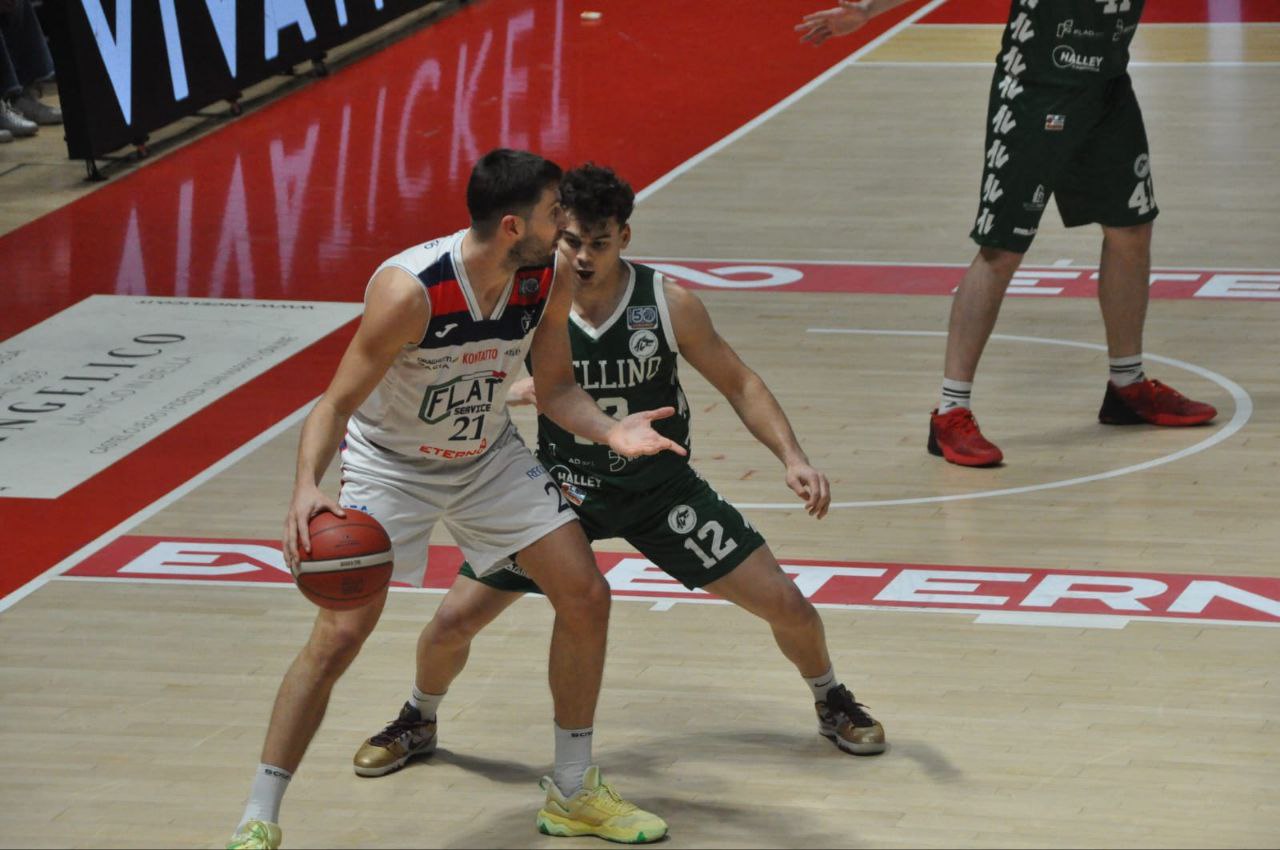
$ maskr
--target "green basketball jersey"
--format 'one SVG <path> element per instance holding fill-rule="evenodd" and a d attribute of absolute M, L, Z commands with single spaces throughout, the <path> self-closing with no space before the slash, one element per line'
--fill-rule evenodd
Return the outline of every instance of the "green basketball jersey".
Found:
<path fill-rule="evenodd" d="M 578 384 L 593 397 L 604 412 L 620 419 L 631 413 L 668 406 L 676 408 L 676 415 L 652 423 L 656 432 L 689 449 L 689 409 L 677 376 L 677 348 L 660 276 L 650 267 L 624 261 L 629 276 L 626 290 L 614 314 L 596 329 L 572 313 L 568 322 L 574 371 Z M 541 454 L 572 472 L 566 484 L 591 490 L 605 484 L 633 489 L 649 489 L 672 477 L 688 463 L 688 459 L 668 451 L 627 460 L 604 446 L 573 435 L 545 416 L 538 416 L 538 443 Z"/>
<path fill-rule="evenodd" d="M 1070 86 L 1086 86 L 1122 75 L 1126 72 L 1129 59 L 1129 47 L 1143 10 L 1144 0 L 1011 0 L 1010 14 L 997 64 L 1010 81 L 1007 85 L 1015 89 L 1020 81 Z"/>

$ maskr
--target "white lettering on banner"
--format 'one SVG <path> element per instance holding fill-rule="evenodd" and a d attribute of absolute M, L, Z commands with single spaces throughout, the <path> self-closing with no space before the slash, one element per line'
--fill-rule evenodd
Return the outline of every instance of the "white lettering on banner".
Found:
<path fill-rule="evenodd" d="M 534 23 L 534 10 L 530 8 L 508 20 L 505 44 L 503 71 L 503 94 L 501 106 L 500 142 L 503 147 L 519 149 L 528 148 L 529 132 L 513 132 L 511 128 L 511 103 L 523 103 L 527 97 L 529 89 L 529 75 L 527 66 L 516 67 L 514 63 L 515 43 L 522 35 L 533 31 Z"/>
<path fill-rule="evenodd" d="M 0 486 L 6 496 L 55 499 L 198 411 L 344 325 L 362 311 L 359 303 L 189 299 L 94 295 L 0 344 L 0 371 Z"/>
<path fill-rule="evenodd" d="M 802 279 L 805 274 L 800 270 L 783 266 L 745 265 L 726 266 L 702 270 L 682 265 L 663 263 L 651 263 L 651 267 L 670 276 L 705 286 L 729 289 L 748 289 L 790 285 Z M 728 275 L 753 275 L 748 279 L 735 278 Z"/>
<path fill-rule="evenodd" d="M 471 112 L 478 88 L 478 84 L 493 38 L 492 30 L 486 30 L 474 66 L 468 70 L 469 44 L 462 45 L 459 52 L 454 104 L 454 114 L 450 147 L 450 179 L 456 181 L 463 161 L 471 163 L 479 159 L 478 146 L 471 123 Z"/>
<path fill-rule="evenodd" d="M 305 42 L 309 42 L 315 39 L 316 31 L 305 0 L 263 0 L 264 28 L 264 59 L 269 60 L 276 58 L 279 52 L 278 42 L 279 32 L 292 26 L 298 26 Z"/>
<path fill-rule="evenodd" d="M 115 7 L 115 19 L 114 36 L 105 14 L 101 0 L 81 0 L 90 28 L 121 110 L 125 124 L 131 124 L 132 37 L 132 10 L 133 0 L 117 0 Z"/>
<path fill-rule="evenodd" d="M 1025 582 L 1031 577 L 1030 573 L 961 572 L 950 570 L 929 570 L 905 569 L 875 596 L 876 601 L 919 602 L 978 605 L 1005 605 L 1010 597 L 974 595 L 981 582 Z"/>
<path fill-rule="evenodd" d="M 237 72 L 236 41 L 236 8 L 237 0 L 205 0 L 205 4 L 214 26 L 215 33 L 227 65 L 230 76 L 235 77 Z"/>
<path fill-rule="evenodd" d="M 1081 273 L 1077 271 L 1031 270 L 1019 270 L 1014 273 L 1013 278 L 1008 288 L 1009 292 L 1025 294 L 1050 295 L 1055 295 L 1063 293 L 1063 288 L 1048 286 L 1044 287 L 1037 285 L 1043 280 L 1077 280 Z"/>
<path fill-rule="evenodd" d="M 416 176 L 410 175 L 407 163 L 407 154 L 412 146 L 421 152 L 424 146 L 409 144 L 410 128 L 423 126 L 413 121 L 414 110 L 420 95 L 429 85 L 431 92 L 438 92 L 441 84 L 441 66 L 437 59 L 431 58 L 422 63 L 412 78 L 403 106 L 398 131 L 396 155 L 396 178 L 401 195 L 406 198 L 416 198 L 425 195 L 431 186 L 432 175 L 429 155 L 422 157 L 423 164 L 420 173 Z"/>
<path fill-rule="evenodd" d="M 302 211 L 306 206 L 308 182 L 313 170 L 312 163 L 319 135 L 319 125 L 313 122 L 307 129 L 306 138 L 302 150 L 287 155 L 279 137 L 270 142 L 270 158 L 273 180 L 278 242 L 282 278 L 284 291 L 289 291 L 289 284 Z"/>
<path fill-rule="evenodd" d="M 1151 579 L 1115 577 L 1048 575 L 1027 596 L 1020 604 L 1030 607 L 1051 607 L 1063 599 L 1096 599 L 1115 611 L 1150 611 L 1149 607 L 1137 600 L 1158 596 L 1168 591 L 1168 585 L 1163 582 Z M 1083 589 L 1079 586 L 1110 587 L 1124 588 L 1121 590 L 1095 590 Z"/>
<path fill-rule="evenodd" d="M 223 576 L 256 572 L 267 567 L 290 573 L 280 550 L 269 546 L 243 543 L 213 542 L 209 543 L 187 542 L 162 542 L 156 544 L 119 569 L 120 574 L 183 576 Z M 226 560 L 227 556 L 239 556 L 239 560 L 228 563 L 214 564 L 220 560 Z"/>
<path fill-rule="evenodd" d="M 880 568 L 821 565 L 797 565 L 781 564 L 782 570 L 791 577 L 806 598 L 812 597 L 833 578 L 838 576 L 859 577 L 881 577 L 886 573 L 886 569 Z"/>
<path fill-rule="evenodd" d="M 174 0 L 159 0 L 159 5 L 171 79 L 175 101 L 180 101 L 186 98 L 189 92 L 185 68 L 185 62 L 180 39 Z"/>
<path fill-rule="evenodd" d="M 1218 597 L 1266 614 L 1274 618 L 1280 619 L 1280 600 L 1272 599 L 1235 587 L 1222 581 L 1210 580 L 1194 580 L 1167 609 L 1170 613 L 1202 613 L 1211 601 Z"/>
<path fill-rule="evenodd" d="M 1205 284 L 1195 293 L 1195 297 L 1215 297 L 1224 298 L 1231 297 L 1254 298 L 1280 298 L 1280 275 L 1272 274 L 1213 274 Z"/>

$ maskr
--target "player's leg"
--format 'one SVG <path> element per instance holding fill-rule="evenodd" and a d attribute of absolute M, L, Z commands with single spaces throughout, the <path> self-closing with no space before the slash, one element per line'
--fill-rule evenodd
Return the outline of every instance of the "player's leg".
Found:
<path fill-rule="evenodd" d="M 437 741 L 437 712 L 451 682 L 465 667 L 471 643 L 475 636 L 521 595 L 523 589 L 504 590 L 476 579 L 468 564 L 464 564 L 460 573 L 431 620 L 419 635 L 415 681 L 410 696 L 396 718 L 362 744 L 352 760 L 355 774 L 367 777 L 383 776 L 401 768 L 411 759 L 434 752 Z"/>
<path fill-rule="evenodd" d="M 1053 190 L 1063 152 L 1071 149 L 1080 130 L 1070 114 L 1077 108 L 1069 91 L 1043 90 L 1007 75 L 998 67 L 990 90 L 982 176 L 979 188 L 979 208 L 971 236 L 980 248 L 956 290 L 950 314 L 940 403 L 931 416 L 927 450 L 958 465 L 980 467 L 996 465 L 1003 460 L 1002 451 L 983 436 L 971 411 L 971 395 L 978 365 L 997 320 L 1005 292 L 1038 230 L 1040 217 Z"/>
<path fill-rule="evenodd" d="M 705 590 L 725 598 L 767 622 L 781 651 L 794 665 L 812 692 L 818 715 L 820 732 L 844 751 L 861 755 L 882 753 L 886 747 L 883 727 L 873 718 L 840 681 L 830 659 L 823 622 L 817 610 L 782 570 L 767 544 L 760 546 L 727 575 L 703 586 Z"/>
<path fill-rule="evenodd" d="M 1109 358 L 1109 379 L 1098 419 L 1106 424 L 1196 425 L 1212 420 L 1217 411 L 1210 405 L 1193 401 L 1160 382 L 1146 379 L 1143 367 L 1143 334 L 1149 301 L 1152 223 L 1159 212 L 1155 200 L 1148 146 L 1141 111 L 1127 76 L 1107 82 L 1091 134 L 1071 160 L 1063 176 L 1057 199 L 1064 223 L 1071 227 L 1092 223 L 1102 224 L 1103 238 L 1099 274 L 1098 299 L 1105 326 Z"/>
<path fill-rule="evenodd" d="M 229 848 L 278 847 L 280 842 L 279 811 L 287 786 L 323 719 L 333 686 L 349 666 L 378 621 L 386 601 L 385 589 L 377 598 L 357 609 L 342 611 L 320 609 L 307 642 L 289 667 L 278 690 L 258 766 L 245 809 Z"/>
<path fill-rule="evenodd" d="M 479 578 L 506 567 L 510 553 L 556 609 L 548 664 L 555 716 L 555 764 L 552 777 L 543 779 L 546 801 L 537 818 L 538 829 L 553 835 L 596 835 L 616 841 L 635 843 L 660 840 L 668 830 L 663 820 L 619 798 L 591 762 L 594 715 L 603 672 L 610 600 L 608 585 L 600 574 L 584 533 L 558 485 L 511 431 L 512 436 L 494 447 L 489 467 L 463 499 L 452 505 L 444 519 Z"/>

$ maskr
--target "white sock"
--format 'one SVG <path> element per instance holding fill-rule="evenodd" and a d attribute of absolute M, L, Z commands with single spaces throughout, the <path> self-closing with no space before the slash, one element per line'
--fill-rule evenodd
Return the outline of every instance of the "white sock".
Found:
<path fill-rule="evenodd" d="M 272 823 L 279 823 L 279 812 L 284 794 L 292 777 L 291 773 L 275 766 L 263 763 L 258 765 L 244 814 L 238 827 L 237 832 L 250 820 L 256 820 Z"/>
<path fill-rule="evenodd" d="M 973 383 L 944 378 L 942 383 L 941 398 L 938 408 L 938 414 L 944 414 L 958 407 L 969 409 Z"/>
<path fill-rule="evenodd" d="M 815 702 L 825 702 L 829 690 L 834 687 L 840 684 L 834 672 L 834 668 L 830 667 L 827 672 L 820 676 L 812 678 L 802 677 L 810 688 L 813 694 Z"/>
<path fill-rule="evenodd" d="M 1110 368 L 1110 382 L 1119 387 L 1124 387 L 1145 380 L 1142 356 L 1138 354 L 1125 357 L 1109 358 Z"/>
<path fill-rule="evenodd" d="M 566 797 L 570 797 L 583 787 L 583 780 L 586 770 L 590 767 L 592 758 L 592 749 L 593 727 L 567 730 L 560 727 L 557 722 L 555 726 L 555 763 L 552 777 L 557 787 Z"/>
<path fill-rule="evenodd" d="M 446 694 L 428 694 L 421 691 L 415 683 L 409 701 L 411 705 L 417 708 L 423 720 L 430 720 L 435 718 L 440 704 Z"/>

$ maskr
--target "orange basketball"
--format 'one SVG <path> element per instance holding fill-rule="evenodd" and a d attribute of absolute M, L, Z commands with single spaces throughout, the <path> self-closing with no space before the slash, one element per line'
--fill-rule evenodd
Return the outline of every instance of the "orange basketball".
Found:
<path fill-rule="evenodd" d="M 308 525 L 311 544 L 310 554 L 298 545 L 302 559 L 294 574 L 296 584 L 305 596 L 320 607 L 336 610 L 353 609 L 365 604 L 387 587 L 393 570 L 393 555 L 389 536 L 376 519 L 359 510 L 347 509 L 345 518 L 325 511 L 313 516 Z"/>

